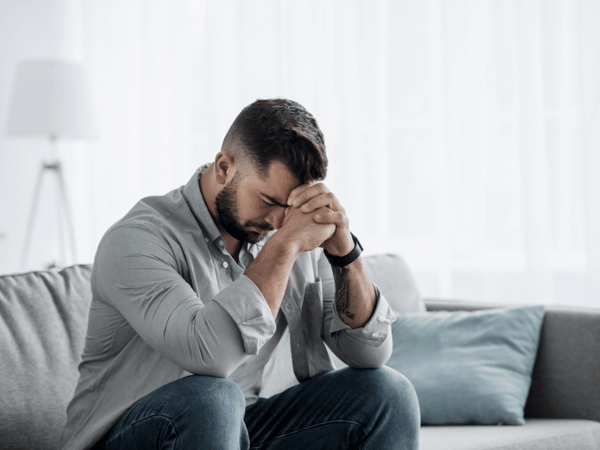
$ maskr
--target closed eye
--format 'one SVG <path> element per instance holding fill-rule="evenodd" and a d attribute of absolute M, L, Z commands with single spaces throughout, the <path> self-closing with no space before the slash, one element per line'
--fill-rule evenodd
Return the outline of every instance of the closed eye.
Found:
<path fill-rule="evenodd" d="M 262 194 L 261 200 L 262 200 L 264 204 L 270 206 L 268 207 L 277 206 L 284 208 L 286 208 L 290 205 L 280 203 L 280 202 L 276 200 L 265 194 Z"/>

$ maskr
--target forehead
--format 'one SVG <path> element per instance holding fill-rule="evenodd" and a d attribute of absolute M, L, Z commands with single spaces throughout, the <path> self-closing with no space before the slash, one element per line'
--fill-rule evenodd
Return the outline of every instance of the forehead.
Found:
<path fill-rule="evenodd" d="M 265 176 L 261 177 L 256 171 L 252 171 L 245 177 L 246 187 L 255 191 L 259 194 L 265 195 L 277 201 L 282 204 L 286 204 L 290 193 L 294 189 L 299 186 L 299 182 L 290 172 L 285 165 L 278 161 L 273 161 L 270 166 Z"/>

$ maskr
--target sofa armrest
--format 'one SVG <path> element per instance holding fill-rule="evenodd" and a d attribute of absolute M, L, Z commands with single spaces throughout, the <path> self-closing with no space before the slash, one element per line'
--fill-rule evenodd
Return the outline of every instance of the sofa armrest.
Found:
<path fill-rule="evenodd" d="M 539 346 L 533 373 L 531 386 L 525 410 L 526 416 L 531 417 L 586 419 L 600 421 L 600 310 L 594 309 L 572 308 L 547 306 L 542 328 Z M 475 310 L 506 306 L 474 302 L 433 299 L 425 299 L 428 311 L 445 310 Z"/>

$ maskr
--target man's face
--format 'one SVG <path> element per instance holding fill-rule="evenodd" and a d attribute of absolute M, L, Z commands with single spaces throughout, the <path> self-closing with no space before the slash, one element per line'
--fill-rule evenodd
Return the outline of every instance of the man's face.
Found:
<path fill-rule="evenodd" d="M 217 221 L 221 228 L 236 239 L 243 242 L 256 243 L 264 239 L 269 232 L 280 227 L 284 217 L 287 200 L 292 190 L 298 186 L 298 182 L 284 165 L 279 162 L 273 162 L 265 178 L 261 178 L 252 170 L 246 175 L 242 177 L 238 171 L 232 179 L 219 193 L 216 198 Z"/>
<path fill-rule="evenodd" d="M 216 198 L 217 220 L 222 228 L 233 237 L 239 241 L 245 242 L 256 243 L 262 240 L 265 236 L 260 232 L 252 231 L 248 228 L 252 227 L 261 230 L 267 233 L 274 229 L 269 223 L 263 221 L 257 222 L 248 219 L 243 225 L 239 217 L 239 210 L 237 201 L 240 176 L 238 171 L 234 177 L 219 193 Z"/>

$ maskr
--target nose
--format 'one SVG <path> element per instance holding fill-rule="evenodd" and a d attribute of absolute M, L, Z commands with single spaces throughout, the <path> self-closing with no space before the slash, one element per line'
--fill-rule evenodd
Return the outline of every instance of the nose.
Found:
<path fill-rule="evenodd" d="M 274 229 L 278 229 L 282 226 L 285 215 L 285 208 L 281 207 L 275 207 L 271 209 L 271 210 L 266 218 L 265 217 L 266 222 L 270 224 Z"/>

